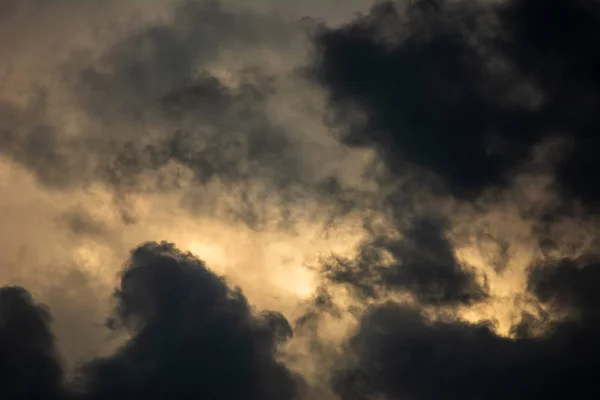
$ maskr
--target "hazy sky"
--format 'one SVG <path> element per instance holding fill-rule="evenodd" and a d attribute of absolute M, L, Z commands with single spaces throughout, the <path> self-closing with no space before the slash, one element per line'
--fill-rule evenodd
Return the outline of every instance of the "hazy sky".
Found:
<path fill-rule="evenodd" d="M 600 313 L 600 135 L 600 57 L 600 5 L 597 1 L 535 0 L 473 1 L 273 0 L 0 0 L 0 286 L 0 388 L 3 398 L 19 400 L 215 399 L 298 400 L 571 398 L 573 390 L 593 390 L 600 365 Z"/>

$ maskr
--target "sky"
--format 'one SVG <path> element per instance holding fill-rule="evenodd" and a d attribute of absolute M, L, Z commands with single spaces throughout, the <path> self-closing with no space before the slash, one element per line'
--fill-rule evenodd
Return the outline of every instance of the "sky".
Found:
<path fill-rule="evenodd" d="M 232 399 L 275 400 L 413 400 L 563 399 L 594 390 L 600 364 L 600 145 L 600 56 L 600 3 L 595 0 L 253 0 L 0 0 L 0 395 L 8 400 Z"/>

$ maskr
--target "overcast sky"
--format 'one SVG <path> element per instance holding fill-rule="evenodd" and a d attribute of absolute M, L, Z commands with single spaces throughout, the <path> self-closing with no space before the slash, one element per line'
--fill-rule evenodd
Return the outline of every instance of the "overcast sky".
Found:
<path fill-rule="evenodd" d="M 197 398 L 274 400 L 309 399 L 543 399 L 573 397 L 572 390 L 592 390 L 599 366 L 600 204 L 600 116 L 599 6 L 596 1 L 536 0 L 473 1 L 453 0 L 380 1 L 366 0 L 153 0 L 0 0 L 0 389 L 6 399 L 100 400 Z"/>

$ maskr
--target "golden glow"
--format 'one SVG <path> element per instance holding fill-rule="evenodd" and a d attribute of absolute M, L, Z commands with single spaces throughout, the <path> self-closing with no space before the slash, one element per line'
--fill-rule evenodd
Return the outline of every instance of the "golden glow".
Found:
<path fill-rule="evenodd" d="M 213 244 L 209 244 L 205 242 L 193 241 L 188 247 L 189 251 L 208 264 L 214 268 L 225 265 L 227 261 L 227 255 L 222 248 L 217 245 Z"/>
<path fill-rule="evenodd" d="M 206 262 L 209 268 L 226 277 L 229 282 L 242 288 L 253 304 L 260 308 L 275 308 L 287 313 L 293 313 L 301 302 L 314 296 L 318 281 L 315 269 L 320 259 L 333 253 L 351 257 L 365 234 L 362 228 L 360 214 L 351 216 L 335 227 L 325 227 L 323 222 L 302 217 L 306 209 L 298 208 L 295 231 L 285 231 L 269 225 L 266 230 L 255 230 L 218 216 L 193 216 L 180 206 L 182 194 L 147 194 L 129 197 L 128 202 L 139 219 L 137 224 L 125 227 L 119 219 L 119 211 L 108 190 L 97 184 L 83 191 L 57 192 L 41 188 L 27 172 L 4 159 L 0 164 L 0 187 L 4 193 L 0 215 L 3 223 L 0 227 L 2 264 L 10 266 L 0 270 L 1 283 L 21 283 L 36 290 L 59 278 L 65 267 L 77 266 L 107 288 L 115 284 L 119 271 L 131 248 L 149 240 L 168 240 L 190 251 Z M 457 310 L 461 319 L 472 322 L 495 320 L 499 334 L 509 335 L 512 326 L 519 321 L 522 311 L 537 312 L 524 296 L 528 265 L 537 257 L 536 250 L 529 241 L 519 237 L 524 230 L 514 233 L 509 226 L 506 237 L 518 236 L 519 240 L 510 242 L 511 251 L 502 270 L 493 266 L 497 250 L 483 240 L 457 245 L 455 251 L 459 260 L 474 267 L 489 286 L 491 297 L 485 302 Z M 81 237 L 68 232 L 61 223 L 62 215 L 73 210 L 83 210 L 93 219 L 101 221 L 106 232 L 100 237 Z M 475 218 L 470 227 L 476 236 L 478 229 L 484 230 Z M 343 303 L 353 302 L 341 293 L 337 299 Z M 304 207 L 321 207 L 310 204 Z"/>

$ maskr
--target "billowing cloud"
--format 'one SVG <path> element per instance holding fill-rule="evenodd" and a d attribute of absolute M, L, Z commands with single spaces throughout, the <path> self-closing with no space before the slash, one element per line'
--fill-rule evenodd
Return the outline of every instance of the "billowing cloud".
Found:
<path fill-rule="evenodd" d="M 598 334 L 597 306 L 597 220 L 589 213 L 597 210 L 597 144 L 594 132 L 600 125 L 596 118 L 598 78 L 597 61 L 591 50 L 597 46 L 598 7 L 595 3 L 516 1 L 495 2 L 429 1 L 376 3 L 371 11 L 340 27 L 316 29 L 314 62 L 310 75 L 327 88 L 334 115 L 329 124 L 346 128 L 341 140 L 352 147 L 375 147 L 396 181 L 405 182 L 386 196 L 392 228 L 363 245 L 358 257 L 324 264 L 327 280 L 350 290 L 353 300 L 338 301 L 357 317 L 356 331 L 345 344 L 330 381 L 341 399 L 389 398 L 434 399 L 566 398 L 573 388 L 592 390 L 598 350 L 594 339 Z M 587 227 L 590 236 L 571 242 L 564 233 L 580 231 L 562 224 L 568 220 Z M 509 232 L 510 207 L 516 210 L 520 224 L 507 241 L 491 232 Z M 424 209 L 427 215 L 450 215 L 448 229 L 421 218 Z M 523 247 L 516 238 L 520 235 L 528 239 Z M 423 201 L 423 191 L 435 195 Z M 439 181 L 449 190 L 440 192 Z M 578 202 L 585 205 L 584 209 L 572 206 Z"/>
<path fill-rule="evenodd" d="M 54 338 L 50 330 L 49 323 L 51 318 L 47 309 L 36 303 L 25 289 L 17 287 L 1 287 L 0 292 L 0 372 L 2 376 L 2 395 L 15 400 L 40 399 L 60 399 L 62 392 L 61 384 L 62 378 L 62 368 L 54 346 Z"/>
<path fill-rule="evenodd" d="M 560 1 L 544 2 L 517 0 L 498 2 L 441 1 L 385 2 L 378 4 L 367 14 L 340 28 L 321 30 L 316 37 L 318 53 L 314 74 L 330 91 L 332 100 L 341 114 L 364 113 L 343 139 L 353 145 L 375 144 L 391 169 L 401 175 L 407 162 L 430 169 L 443 179 L 452 192 L 462 197 L 472 197 L 491 185 L 506 185 L 519 167 L 530 157 L 533 147 L 556 137 L 563 137 L 567 144 L 556 162 L 557 179 L 566 194 L 589 203 L 598 200 L 595 149 L 599 148 L 594 131 L 599 125 L 595 111 L 598 106 L 597 60 L 592 49 L 597 46 L 597 6 L 593 3 Z"/>
<path fill-rule="evenodd" d="M 596 340 L 600 327 L 596 310 L 600 304 L 597 297 L 598 273 L 597 264 L 579 265 L 571 260 L 564 260 L 559 265 L 549 266 L 532 275 L 531 286 L 544 302 L 551 302 L 561 307 L 569 306 L 569 312 L 564 320 L 554 325 L 550 331 L 540 336 L 532 334 L 531 326 L 523 325 L 517 328 L 518 333 L 515 338 L 500 337 L 486 324 L 471 324 L 443 319 L 431 321 L 417 309 L 395 303 L 388 303 L 371 308 L 360 322 L 359 330 L 348 342 L 348 354 L 357 354 L 357 359 L 350 362 L 351 368 L 340 368 L 333 381 L 342 399 L 364 399 L 382 395 L 386 398 L 445 399 L 562 398 L 572 393 L 573 388 L 584 391 L 594 388 L 600 350 Z"/>
<path fill-rule="evenodd" d="M 53 337 L 49 330 L 50 315 L 48 310 L 34 303 L 29 294 L 22 288 L 3 288 L 0 297 L 2 323 L 1 346 L 5 396 L 12 399 L 60 399 L 59 394 L 70 392 L 72 398 L 93 399 L 160 398 L 168 397 L 191 398 L 202 396 L 230 399 L 246 396 L 259 399 L 294 399 L 301 380 L 276 359 L 277 346 L 291 335 L 291 328 L 283 315 L 268 311 L 256 316 L 240 289 L 230 288 L 223 279 L 209 271 L 204 263 L 189 253 L 181 252 L 170 243 L 147 243 L 134 250 L 122 273 L 121 282 L 115 293 L 116 304 L 113 318 L 109 322 L 113 329 L 127 329 L 131 338 L 112 355 L 92 360 L 82 366 L 73 383 L 63 389 L 61 368 L 53 346 Z"/>
<path fill-rule="evenodd" d="M 442 303 L 467 303 L 481 299 L 485 294 L 485 289 L 477 281 L 474 268 L 468 265 L 462 265 L 456 258 L 450 244 L 444 236 L 443 222 L 430 219 L 418 219 L 398 237 L 380 237 L 362 246 L 359 256 L 352 260 L 336 259 L 324 264 L 324 274 L 332 282 L 349 285 L 358 295 L 374 298 L 385 297 L 386 293 L 404 291 L 413 296 L 420 302 L 437 304 Z"/>

